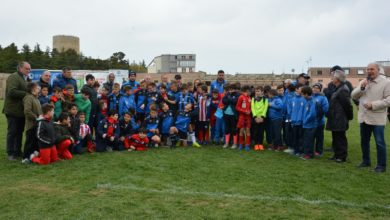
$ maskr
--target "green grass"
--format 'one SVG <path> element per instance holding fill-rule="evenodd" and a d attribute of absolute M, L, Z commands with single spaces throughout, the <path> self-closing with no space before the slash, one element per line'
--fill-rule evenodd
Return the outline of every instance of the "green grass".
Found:
<path fill-rule="evenodd" d="M 351 128 L 348 133 L 349 147 L 349 163 L 339 164 L 328 161 L 329 153 L 320 159 L 305 161 L 280 152 L 242 152 L 230 150 L 224 150 L 219 147 L 165 149 L 152 150 L 147 152 L 117 152 L 76 156 L 70 161 L 64 161 L 47 166 L 23 165 L 19 162 L 10 162 L 6 160 L 5 145 L 6 126 L 5 117 L 0 115 L 0 143 L 3 148 L 0 153 L 0 219 L 153 219 L 157 218 L 182 219 L 301 219 L 305 218 L 326 219 L 390 219 L 390 173 L 377 174 L 368 169 L 357 169 L 356 165 L 361 161 L 359 130 L 356 121 L 351 122 Z M 326 132 L 325 146 L 330 146 L 330 132 Z M 373 165 L 376 161 L 376 151 L 372 148 Z M 389 144 L 390 131 L 386 128 L 386 139 Z"/>

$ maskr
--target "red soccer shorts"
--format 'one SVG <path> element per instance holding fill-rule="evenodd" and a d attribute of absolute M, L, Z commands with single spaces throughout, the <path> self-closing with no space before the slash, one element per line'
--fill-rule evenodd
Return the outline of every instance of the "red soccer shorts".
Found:
<path fill-rule="evenodd" d="M 238 119 L 237 128 L 251 128 L 251 115 L 246 115 L 240 114 Z"/>

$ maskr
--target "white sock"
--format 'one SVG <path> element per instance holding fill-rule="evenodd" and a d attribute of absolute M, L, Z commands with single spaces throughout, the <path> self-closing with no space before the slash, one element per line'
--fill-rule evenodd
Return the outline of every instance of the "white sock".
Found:
<path fill-rule="evenodd" d="M 191 139 L 193 143 L 196 142 L 195 132 L 192 132 L 190 133 Z"/>

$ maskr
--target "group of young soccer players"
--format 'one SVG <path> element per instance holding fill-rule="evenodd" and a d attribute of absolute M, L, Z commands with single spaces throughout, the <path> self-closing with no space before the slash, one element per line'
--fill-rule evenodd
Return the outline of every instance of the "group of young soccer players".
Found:
<path fill-rule="evenodd" d="M 70 83 L 62 89 L 53 87 L 52 95 L 48 95 L 48 88 L 42 87 L 39 92 L 37 83 L 28 83 L 29 98 L 40 103 L 41 111 L 36 110 L 37 119 L 31 118 L 25 120 L 36 120 L 34 130 L 36 135 L 30 135 L 25 147 L 25 163 L 30 161 L 40 164 L 48 164 L 61 159 L 71 160 L 73 154 L 80 154 L 84 152 L 110 152 L 114 150 L 141 151 L 162 146 L 173 148 L 190 145 L 197 147 L 204 145 L 214 145 L 232 149 L 261 151 L 265 149 L 288 152 L 307 160 L 322 155 L 325 115 L 328 109 L 327 99 L 321 93 L 322 85 L 316 84 L 311 87 L 294 83 L 279 86 L 274 89 L 269 86 L 250 87 L 239 83 L 223 83 L 218 88 L 212 85 L 211 88 L 198 80 L 193 83 L 182 83 L 180 79 L 165 83 L 159 83 L 131 80 L 121 85 L 115 82 L 111 87 L 106 85 L 101 86 L 95 82 L 93 75 L 87 75 L 87 83 L 78 94 Z M 264 147 L 264 135 L 268 146 Z M 27 100 L 25 104 L 30 105 L 31 100 Z"/>

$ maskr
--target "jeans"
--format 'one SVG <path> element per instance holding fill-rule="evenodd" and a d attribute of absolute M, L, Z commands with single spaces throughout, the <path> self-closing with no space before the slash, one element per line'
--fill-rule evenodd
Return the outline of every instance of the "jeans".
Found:
<path fill-rule="evenodd" d="M 377 166 L 380 167 L 386 167 L 386 160 L 387 162 L 386 153 L 386 145 L 384 137 L 384 132 L 385 126 L 373 125 L 368 125 L 364 123 L 360 123 L 360 127 L 361 143 L 363 164 L 364 163 L 368 165 L 372 164 L 371 163 L 370 154 L 370 142 L 371 134 L 373 133 L 376 144 L 377 152 Z"/>
<path fill-rule="evenodd" d="M 284 131 L 286 137 L 285 142 L 287 146 L 287 147 L 292 148 L 293 146 L 293 133 L 292 126 L 291 122 L 286 122 L 285 121 L 284 126 L 285 124 Z"/>
<path fill-rule="evenodd" d="M 214 127 L 212 127 L 212 137 L 215 142 L 219 142 L 222 138 L 224 140 L 225 127 L 225 123 L 223 119 L 224 118 L 216 118 L 216 123 Z"/>
<path fill-rule="evenodd" d="M 298 153 L 303 153 L 303 130 L 302 125 L 294 125 L 292 126 L 293 136 L 293 140 L 292 140 L 294 152 L 295 154 Z"/>
<path fill-rule="evenodd" d="M 274 147 L 281 147 L 283 143 L 282 142 L 282 133 L 281 135 L 282 130 L 282 126 L 283 120 L 281 119 L 278 119 L 270 121 L 271 127 L 272 138 L 272 142 Z"/>
<path fill-rule="evenodd" d="M 309 156 L 312 157 L 314 156 L 314 139 L 316 132 L 317 128 L 303 128 L 303 132 L 304 138 L 303 142 L 304 154 Z"/>
<path fill-rule="evenodd" d="M 6 142 L 7 148 L 7 152 L 8 156 L 11 156 L 18 157 L 22 156 L 22 151 L 21 149 L 22 145 L 22 141 L 25 123 L 25 118 L 23 117 L 15 117 L 7 115 L 6 117 L 7 119 L 7 126 L 8 124 L 7 131 L 7 144 Z"/>
<path fill-rule="evenodd" d="M 324 137 L 324 125 L 321 125 L 316 128 L 315 137 L 315 152 L 321 154 L 323 153 Z"/>

